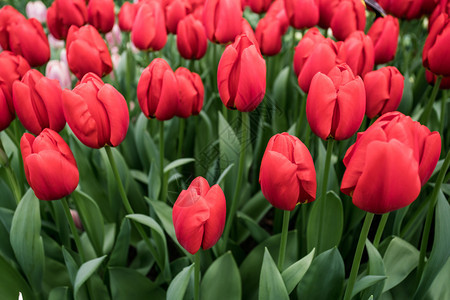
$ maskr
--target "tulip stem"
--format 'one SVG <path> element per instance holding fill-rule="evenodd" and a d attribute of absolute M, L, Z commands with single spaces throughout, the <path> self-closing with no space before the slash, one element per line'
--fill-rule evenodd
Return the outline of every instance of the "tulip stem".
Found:
<path fill-rule="evenodd" d="M 420 123 L 424 125 L 427 125 L 428 121 L 430 115 L 436 98 L 442 79 L 442 75 L 438 75 L 430 97 L 422 114 L 420 118 Z"/>
<path fill-rule="evenodd" d="M 127 214 L 134 214 L 133 210 L 128 199 L 120 177 L 114 157 L 110 147 L 105 145 L 105 149 L 116 180 L 118 189 L 124 206 L 126 210 Z M 133 221 L 133 225 L 134 224 L 138 232 L 148 247 L 151 253 L 155 259 L 159 268 L 162 272 L 164 264 L 160 260 L 155 249 L 140 223 Z"/>
<path fill-rule="evenodd" d="M 0 155 L 3 157 L 0 157 L 0 165 L 2 165 L 5 169 L 7 177 L 10 183 L 10 187 L 17 204 L 19 204 L 19 203 L 21 199 L 21 194 L 20 187 L 18 183 L 17 179 L 9 163 L 9 160 L 4 149 L 1 139 L 0 140 Z"/>
<path fill-rule="evenodd" d="M 373 242 L 373 246 L 376 248 L 378 248 L 379 243 L 381 239 L 383 232 L 389 216 L 389 213 L 384 213 L 386 214 L 383 214 L 381 219 L 378 225 L 377 231 Z"/>
<path fill-rule="evenodd" d="M 374 214 L 367 212 L 363 226 L 361 230 L 360 236 L 358 242 L 353 262 L 344 297 L 344 300 L 350 300 L 358 272 L 363 251 L 364 247 L 374 215 Z"/>
<path fill-rule="evenodd" d="M 72 217 L 68 203 L 66 198 L 62 198 L 61 200 L 66 217 L 76 245 L 78 251 L 81 259 L 82 263 L 86 262 L 86 257 L 85 257 L 80 238 L 76 227 Z"/>
<path fill-rule="evenodd" d="M 442 146 L 443 150 L 445 148 L 444 137 L 444 131 L 445 119 L 445 115 L 446 105 L 448 97 L 448 93 L 447 90 L 443 90 L 443 95 L 441 103 L 441 114 L 439 131 L 441 135 L 442 141 Z"/>
<path fill-rule="evenodd" d="M 278 268 L 280 272 L 282 272 L 285 258 L 286 249 L 289 226 L 289 222 L 290 212 L 291 211 L 285 210 L 283 216 L 283 225 L 282 229 L 280 247 L 278 261 Z"/>
<path fill-rule="evenodd" d="M 194 300 L 199 300 L 200 298 L 200 252 L 202 251 L 200 248 L 194 256 Z"/>
<path fill-rule="evenodd" d="M 226 221 L 223 237 L 224 241 L 223 245 L 224 249 L 227 249 L 227 244 L 231 228 L 233 221 L 237 208 L 237 204 L 240 193 L 240 190 L 242 185 L 245 160 L 245 151 L 247 140 L 248 130 L 250 125 L 248 113 L 241 113 L 241 145 L 239 163 L 238 176 L 236 184 L 236 188 L 232 200 L 230 211 L 227 222 Z"/>
<path fill-rule="evenodd" d="M 178 143 L 177 154 L 177 158 L 180 158 L 182 154 L 182 148 L 184 139 L 185 123 L 185 119 L 183 118 L 179 118 L 179 134 Z"/>
<path fill-rule="evenodd" d="M 164 165 L 164 122 L 160 120 L 159 137 L 160 141 L 159 142 L 160 166 L 160 170 L 161 190 L 161 201 L 166 201 L 167 195 L 167 186 L 165 178 Z"/>
<path fill-rule="evenodd" d="M 440 171 L 437 179 L 432 193 L 430 197 L 428 211 L 426 218 L 425 225 L 423 231 L 420 250 L 420 254 L 418 267 L 417 272 L 417 279 L 420 280 L 422 276 L 423 271 L 425 264 L 425 258 L 428 245 L 429 236 L 434 212 L 434 209 L 437 202 L 438 191 L 439 192 L 446 173 L 449 167 L 450 163 L 450 151 L 449 151 L 443 164 Z"/>

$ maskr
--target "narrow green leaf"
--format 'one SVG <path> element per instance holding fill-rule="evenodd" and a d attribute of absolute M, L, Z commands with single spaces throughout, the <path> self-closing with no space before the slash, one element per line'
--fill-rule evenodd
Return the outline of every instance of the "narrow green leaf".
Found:
<path fill-rule="evenodd" d="M 18 262 L 29 280 L 33 288 L 38 290 L 41 288 L 42 280 L 44 273 L 44 262 L 45 258 L 44 253 L 44 248 L 42 238 L 40 235 L 41 228 L 41 224 L 39 200 L 35 196 L 33 191 L 30 188 L 23 197 L 18 206 L 14 214 L 10 234 L 10 241 Z"/>
<path fill-rule="evenodd" d="M 280 273 L 267 248 L 265 248 L 265 251 L 262 266 L 260 277 L 259 292 L 259 300 L 274 300 L 289 299 L 287 290 Z"/>
<path fill-rule="evenodd" d="M 387 278 L 386 276 L 372 275 L 367 275 L 358 280 L 355 284 L 352 293 L 352 297 L 353 297 L 360 292 L 366 289 L 383 280 Z"/>
<path fill-rule="evenodd" d="M 218 185 L 220 185 L 222 182 L 226 177 L 226 176 L 233 167 L 234 165 L 234 163 L 231 163 L 222 173 L 218 179 L 216 183 Z"/>
<path fill-rule="evenodd" d="M 265 230 L 261 227 L 252 219 L 245 214 L 241 212 L 237 212 L 236 216 L 245 226 L 249 231 L 251 236 L 255 239 L 255 241 L 259 243 L 262 242 L 270 237 L 270 234 Z"/>
<path fill-rule="evenodd" d="M 77 190 L 72 193 L 72 198 L 74 201 L 80 216 L 82 223 L 95 250 L 98 256 L 103 253 L 104 235 L 104 223 L 102 214 L 96 202 L 88 195 L 78 190 Z"/>
<path fill-rule="evenodd" d="M 73 285 L 75 284 L 75 280 L 78 269 L 78 266 L 76 262 L 72 256 L 67 249 L 63 246 L 62 249 L 64 259 L 71 283 Z"/>
<path fill-rule="evenodd" d="M 20 291 L 25 299 L 32 299 L 33 295 L 32 291 L 26 281 L 18 271 L 0 254 L 0 287 L 1 295 L 2 299 L 17 299 L 19 293 Z"/>
<path fill-rule="evenodd" d="M 383 260 L 380 254 L 377 249 L 373 246 L 371 242 L 367 239 L 365 243 L 369 258 L 368 269 L 368 275 L 377 276 L 385 276 L 386 272 Z M 371 295 L 378 299 L 382 292 L 386 280 L 382 280 L 382 281 L 375 284 L 375 285 L 368 288 L 364 291 L 362 299 L 366 299 Z"/>
<path fill-rule="evenodd" d="M 167 293 L 167 299 L 176 300 L 181 300 L 183 299 L 190 280 L 191 278 L 191 273 L 193 272 L 194 268 L 194 264 L 193 264 L 188 267 L 186 267 L 173 279 L 168 288 Z"/>
<path fill-rule="evenodd" d="M 129 268 L 115 267 L 109 268 L 110 282 L 110 287 L 112 299 L 118 300 L 141 299 L 145 295 L 151 296 L 152 300 L 166 299 L 165 291 L 160 288 L 146 277 L 134 270 Z"/>
<path fill-rule="evenodd" d="M 94 273 L 102 263 L 107 256 L 105 255 L 103 256 L 83 263 L 78 271 L 75 279 L 74 290 L 74 298 L 77 298 L 77 295 L 80 288 Z"/>
<path fill-rule="evenodd" d="M 241 285 L 241 280 L 239 270 L 231 252 L 227 252 L 213 262 L 206 272 L 201 282 L 201 292 L 200 294 L 202 299 L 209 299 L 222 300 L 234 299 L 238 300 L 241 299 L 242 290 Z M 220 281 L 216 279 L 221 278 Z"/>
<path fill-rule="evenodd" d="M 401 282 L 417 267 L 419 258 L 419 251 L 413 246 L 400 238 L 395 237 L 390 243 L 387 249 L 383 258 L 384 264 L 386 268 L 386 274 L 387 278 L 383 290 L 383 292 L 387 291 L 399 284 Z"/>
<path fill-rule="evenodd" d="M 178 159 L 168 164 L 164 169 L 164 173 L 167 173 L 173 169 L 174 169 L 183 165 L 187 164 L 191 162 L 193 162 L 196 160 L 193 158 L 181 158 L 183 159 Z"/>
<path fill-rule="evenodd" d="M 115 244 L 108 263 L 109 266 L 126 266 L 128 256 L 128 252 L 130 244 L 130 236 L 131 230 L 130 221 L 125 218 L 122 222 L 118 236 L 117 236 Z"/>
<path fill-rule="evenodd" d="M 295 263 L 290 266 L 282 272 L 282 277 L 289 295 L 292 292 L 308 270 L 311 264 L 315 254 L 315 248 L 310 253 Z"/>
<path fill-rule="evenodd" d="M 62 286 L 60 287 L 56 287 L 51 290 L 48 297 L 48 300 L 70 300 L 69 292 L 69 288 L 66 286 Z"/>

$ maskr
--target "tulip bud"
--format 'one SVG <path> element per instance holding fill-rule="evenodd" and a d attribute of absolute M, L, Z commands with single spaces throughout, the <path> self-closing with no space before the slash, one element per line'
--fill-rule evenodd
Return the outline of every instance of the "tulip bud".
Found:
<path fill-rule="evenodd" d="M 131 39 L 133 43 L 138 49 L 145 50 L 157 51 L 163 48 L 167 40 L 167 34 L 165 26 L 165 17 L 160 3 L 156 1 L 149 1 L 140 4 L 133 25 L 131 33 Z"/>
<path fill-rule="evenodd" d="M 346 167 L 341 186 L 342 192 L 353 197 L 353 203 L 360 208 L 369 212 L 382 214 L 405 207 L 414 201 L 420 193 L 420 189 L 430 177 L 439 159 L 441 148 L 440 136 L 438 132 L 431 133 L 427 127 L 398 112 L 391 112 L 383 115 L 371 126 L 364 132 L 359 134 L 355 144 L 348 149 L 343 161 Z"/>
<path fill-rule="evenodd" d="M 374 66 L 374 48 L 372 40 L 369 36 L 365 35 L 363 31 L 355 31 L 346 38 L 344 42 L 344 46 L 346 50 L 346 62 L 351 68 L 354 74 L 357 75 L 364 76 L 368 72 L 372 70 Z"/>
<path fill-rule="evenodd" d="M 71 81 L 69 69 L 67 63 L 63 61 L 56 60 L 52 60 L 47 63 L 46 68 L 45 74 L 47 78 L 52 79 L 56 79 L 59 83 L 62 89 L 66 88 L 70 90 L 72 85 Z"/>
<path fill-rule="evenodd" d="M 198 115 L 202 109 L 204 98 L 204 87 L 200 76 L 196 73 L 190 72 L 187 68 L 181 67 L 175 71 L 175 75 L 177 82 L 179 94 L 179 103 L 178 103 L 176 115 L 183 118 L 187 118 L 191 115 Z"/>
<path fill-rule="evenodd" d="M 39 136 L 35 137 L 29 133 L 25 133 L 21 139 L 20 145 L 24 166 L 26 178 L 30 186 L 33 190 L 37 198 L 41 200 L 56 200 L 65 197 L 74 191 L 78 184 L 79 180 L 79 174 L 75 159 L 69 147 L 63 139 L 54 131 L 47 128 L 42 131 Z"/>
<path fill-rule="evenodd" d="M 54 1 L 47 11 L 47 24 L 50 32 L 55 38 L 60 39 L 64 39 L 68 36 L 69 28 L 73 25 L 79 27 L 83 25 L 87 22 L 87 8 L 84 0 L 54 0 Z"/>
<path fill-rule="evenodd" d="M 178 23 L 177 32 L 177 47 L 180 54 L 183 58 L 188 59 L 198 59 L 202 58 L 205 54 L 207 49 L 207 40 L 204 28 L 202 23 L 198 20 L 191 14 L 187 16 Z"/>
<path fill-rule="evenodd" d="M 87 146 L 93 148 L 100 148 L 106 145 L 117 146 L 124 140 L 128 129 L 129 121 L 129 114 L 126 101 L 122 95 L 110 84 L 104 84 L 102 80 L 96 75 L 92 73 L 87 73 L 80 82 L 72 91 L 64 90 L 62 94 L 64 115 L 69 126 L 80 141 Z"/>
<path fill-rule="evenodd" d="M 26 14 L 29 19 L 33 18 L 37 19 L 40 23 L 42 23 L 46 22 L 47 11 L 47 7 L 45 5 L 42 1 L 31 1 L 33 2 L 28 2 L 26 6 Z"/>
<path fill-rule="evenodd" d="M 223 232 L 226 218 L 226 202 L 224 194 L 219 185 L 209 186 L 208 182 L 202 177 L 198 177 L 193 180 L 188 189 L 181 192 L 173 206 L 172 217 L 176 236 L 178 241 L 189 253 L 194 254 L 201 248 L 206 250 L 212 247 L 216 244 Z"/>
<path fill-rule="evenodd" d="M 275 0 L 271 5 L 265 16 L 268 17 L 274 17 L 278 20 L 281 27 L 281 30 L 284 36 L 289 27 L 289 21 L 288 17 L 286 13 L 284 0 Z"/>
<path fill-rule="evenodd" d="M 312 131 L 318 136 L 325 140 L 331 137 L 337 140 L 344 140 L 350 138 L 359 128 L 362 122 L 365 112 L 366 98 L 363 80 L 359 76 L 355 77 L 348 65 L 343 64 L 335 67 L 326 75 L 319 72 L 313 77 L 307 99 L 306 108 L 307 119 Z"/>
<path fill-rule="evenodd" d="M 237 35 L 241 34 L 241 24 L 242 14 L 243 14 L 239 0 L 206 0 L 203 12 L 203 23 L 207 37 L 211 42 L 225 44 L 234 41 Z"/>
<path fill-rule="evenodd" d="M 50 49 L 47 37 L 40 22 L 35 19 L 30 19 L 19 23 L 12 24 L 9 29 L 10 33 L 9 40 L 10 50 L 16 54 L 21 55 L 28 61 L 31 66 L 39 66 L 45 64 L 50 58 Z"/>
<path fill-rule="evenodd" d="M 397 19 L 389 15 L 382 18 L 377 18 L 369 30 L 367 34 L 372 40 L 374 45 L 375 59 L 375 64 L 381 64 L 386 63 L 390 61 L 394 58 L 397 48 L 399 33 L 399 23 Z"/>
<path fill-rule="evenodd" d="M 83 230 L 83 226 L 78 211 L 71 209 L 70 210 L 71 216 L 73 220 L 75 225 L 79 230 Z"/>
<path fill-rule="evenodd" d="M 52 129 L 57 132 L 61 131 L 65 125 L 65 120 L 62 105 L 61 95 L 62 91 L 58 81 L 46 78 L 37 70 L 31 68 L 23 77 L 21 81 L 15 81 L 13 85 L 13 97 L 15 110 L 19 119 L 26 129 L 35 135 L 39 135 L 43 129 L 48 128 Z"/>
<path fill-rule="evenodd" d="M 17 23 L 20 23 L 26 21 L 26 18 L 18 11 L 14 7 L 7 5 L 0 9 L 0 45 L 3 50 L 10 50 L 9 40 L 10 32 L 9 27 Z"/>
<path fill-rule="evenodd" d="M 175 116 L 179 99 L 177 85 L 177 81 L 174 73 L 167 62 L 160 58 L 156 58 L 143 71 L 139 80 L 137 88 L 137 96 L 141 110 L 147 118 L 156 118 L 161 121 L 170 119 Z"/>
<path fill-rule="evenodd" d="M 367 73 L 364 78 L 364 82 L 366 93 L 366 115 L 371 119 L 378 115 L 382 115 L 388 112 L 397 110 L 402 97 L 404 85 L 404 78 L 397 68 L 389 66 Z"/>
<path fill-rule="evenodd" d="M 30 69 L 30 67 L 26 60 L 20 55 L 15 55 L 9 51 L 0 52 L 0 114 L 0 131 L 6 129 L 15 117 L 15 113 L 12 94 L 12 89 L 14 81 L 21 80 L 23 75 Z"/>
<path fill-rule="evenodd" d="M 102 37 L 94 27 L 90 25 L 87 25 L 79 28 L 75 26 L 71 27 L 68 33 L 66 47 L 68 64 L 70 69 L 75 75 L 79 79 L 83 78 L 84 75 L 91 72 L 101 77 L 111 72 L 112 68 L 112 63 L 110 54 L 107 46 Z"/>
<path fill-rule="evenodd" d="M 87 10 L 88 16 L 88 23 L 92 25 L 101 32 L 105 33 L 111 31 L 114 25 L 115 19 L 114 4 L 114 0 L 90 0 L 88 4 Z"/>
<path fill-rule="evenodd" d="M 313 161 L 311 155 L 306 147 L 298 138 L 287 133 L 277 134 L 270 139 L 264 154 L 261 164 L 259 180 L 263 194 L 270 203 L 275 207 L 284 210 L 292 211 L 297 204 L 311 202 L 315 200 L 316 194 L 316 174 Z"/>
<path fill-rule="evenodd" d="M 360 0 L 342 0 L 337 6 L 334 11 L 333 16 L 331 20 L 330 26 L 333 32 L 333 36 L 338 40 L 344 40 L 353 32 L 359 30 L 363 32 L 366 24 L 365 7 L 364 2 Z"/>
<path fill-rule="evenodd" d="M 189 2 L 185 0 L 173 0 L 168 3 L 164 8 L 165 14 L 165 18 L 167 30 L 170 33 L 176 34 L 178 23 L 188 15 L 191 9 Z"/>
<path fill-rule="evenodd" d="M 291 26 L 297 29 L 309 28 L 314 26 L 318 24 L 319 18 L 319 11 L 318 0 L 285 0 L 285 6 L 287 15 Z"/>
<path fill-rule="evenodd" d="M 443 13 L 447 14 L 448 16 L 450 13 L 450 1 L 446 0 L 445 1 L 441 1 L 435 8 L 430 16 L 429 15 L 428 22 L 428 33 L 431 29 L 432 25 L 433 25 L 435 20 Z"/>
<path fill-rule="evenodd" d="M 124 2 L 119 12 L 118 16 L 119 26 L 121 30 L 127 32 L 131 32 L 134 21 L 135 18 L 137 13 L 138 6 L 139 5 L 128 2 Z"/>
<path fill-rule="evenodd" d="M 450 43 L 450 20 L 447 14 L 441 14 L 435 21 L 426 39 L 422 54 L 422 61 L 425 68 L 437 75 L 450 76 L 450 55 L 448 55 L 448 46 Z"/>
<path fill-rule="evenodd" d="M 217 75 L 219 94 L 222 101 L 227 108 L 232 109 L 237 109 L 242 112 L 246 112 L 253 111 L 264 98 L 266 86 L 266 66 L 264 60 L 256 47 L 246 35 L 243 34 L 238 36 L 233 44 L 227 46 L 219 62 Z"/>
<path fill-rule="evenodd" d="M 331 21 L 334 14 L 334 11 L 339 4 L 341 0 L 320 0 L 318 1 L 319 7 L 319 23 L 318 23 L 321 28 L 328 29 L 330 26 Z"/>
<path fill-rule="evenodd" d="M 248 4 L 251 10 L 254 12 L 259 14 L 267 12 L 272 2 L 271 0 L 248 0 Z"/>
<path fill-rule="evenodd" d="M 279 19 L 270 16 L 266 16 L 260 20 L 256 28 L 256 38 L 260 47 L 261 52 L 263 55 L 272 56 L 277 54 L 281 51 L 282 45 L 282 38 L 283 34 L 281 25 Z"/>

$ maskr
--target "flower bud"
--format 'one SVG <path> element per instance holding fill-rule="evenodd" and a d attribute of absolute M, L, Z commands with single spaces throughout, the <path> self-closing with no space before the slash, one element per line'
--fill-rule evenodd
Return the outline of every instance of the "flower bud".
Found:
<path fill-rule="evenodd" d="M 140 4 L 132 28 L 131 35 L 131 39 L 133 43 L 138 49 L 145 50 L 157 51 L 161 49 L 165 46 L 167 40 L 167 36 L 164 13 L 160 3 L 156 1 L 149 1 Z"/>
<path fill-rule="evenodd" d="M 88 16 L 88 23 L 92 25 L 99 31 L 105 33 L 111 31 L 114 25 L 115 19 L 114 4 L 114 0 L 90 0 L 88 4 L 87 10 Z"/>
<path fill-rule="evenodd" d="M 367 34 L 372 40 L 374 44 L 375 60 L 375 64 L 381 64 L 386 63 L 392 60 L 396 53 L 398 41 L 399 33 L 399 24 L 398 19 L 388 15 L 388 16 L 377 18 L 372 25 Z"/>
<path fill-rule="evenodd" d="M 73 25 L 79 27 L 83 25 L 87 22 L 87 11 L 86 2 L 83 0 L 54 0 L 54 1 L 47 11 L 47 23 L 50 33 L 57 39 L 64 39 L 68 36 L 69 28 Z"/>

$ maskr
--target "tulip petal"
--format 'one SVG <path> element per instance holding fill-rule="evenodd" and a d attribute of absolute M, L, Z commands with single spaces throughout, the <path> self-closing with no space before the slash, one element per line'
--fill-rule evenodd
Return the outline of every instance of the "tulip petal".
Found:
<path fill-rule="evenodd" d="M 158 104 L 155 113 L 156 118 L 161 121 L 168 120 L 174 117 L 177 110 L 178 103 L 179 99 L 177 83 L 174 72 L 170 68 L 164 72 L 162 80 L 161 92 Z"/>
<path fill-rule="evenodd" d="M 229 78 L 232 70 L 235 63 L 238 58 L 238 54 L 235 48 L 232 47 L 232 45 L 226 46 L 226 48 L 219 62 L 217 74 L 217 78 L 219 94 L 222 101 L 227 108 L 234 108 L 235 106 L 234 101 L 231 97 L 229 87 Z"/>
<path fill-rule="evenodd" d="M 98 58 L 99 56 L 98 50 L 94 48 L 87 42 L 81 39 L 77 39 L 72 42 L 68 48 L 67 46 L 68 51 L 67 53 L 69 69 L 75 74 L 79 80 L 87 73 L 92 72 L 99 76 L 102 76 L 102 61 Z"/>
<path fill-rule="evenodd" d="M 215 185 L 211 187 L 204 197 L 208 206 L 210 210 L 210 215 L 204 226 L 204 233 L 203 237 L 202 248 L 206 250 L 210 248 L 216 244 L 223 232 L 226 219 L 226 202 L 224 194 L 222 190 L 219 185 Z"/>
<path fill-rule="evenodd" d="M 62 91 L 59 82 L 55 80 L 43 77 L 36 83 L 35 88 L 41 99 L 43 99 L 45 103 L 45 110 L 47 115 L 50 128 L 58 132 L 64 128 L 66 122 L 63 111 L 62 106 Z"/>
<path fill-rule="evenodd" d="M 364 78 L 365 89 L 366 93 L 366 115 L 371 119 L 380 114 L 387 102 L 390 98 L 389 91 L 389 79 L 381 72 L 377 71 L 373 71 L 366 74 Z"/>
<path fill-rule="evenodd" d="M 32 101 L 30 88 L 25 84 L 19 81 L 15 81 L 13 85 L 13 98 L 15 110 L 17 115 L 19 119 L 26 129 L 33 133 L 37 135 L 41 132 L 42 128 L 37 117 Z"/>
<path fill-rule="evenodd" d="M 432 174 L 438 162 L 441 151 L 441 138 L 439 132 L 434 132 L 427 136 L 424 142 L 424 147 L 422 155 L 419 166 L 419 173 L 421 180 L 422 187 L 426 183 Z"/>

